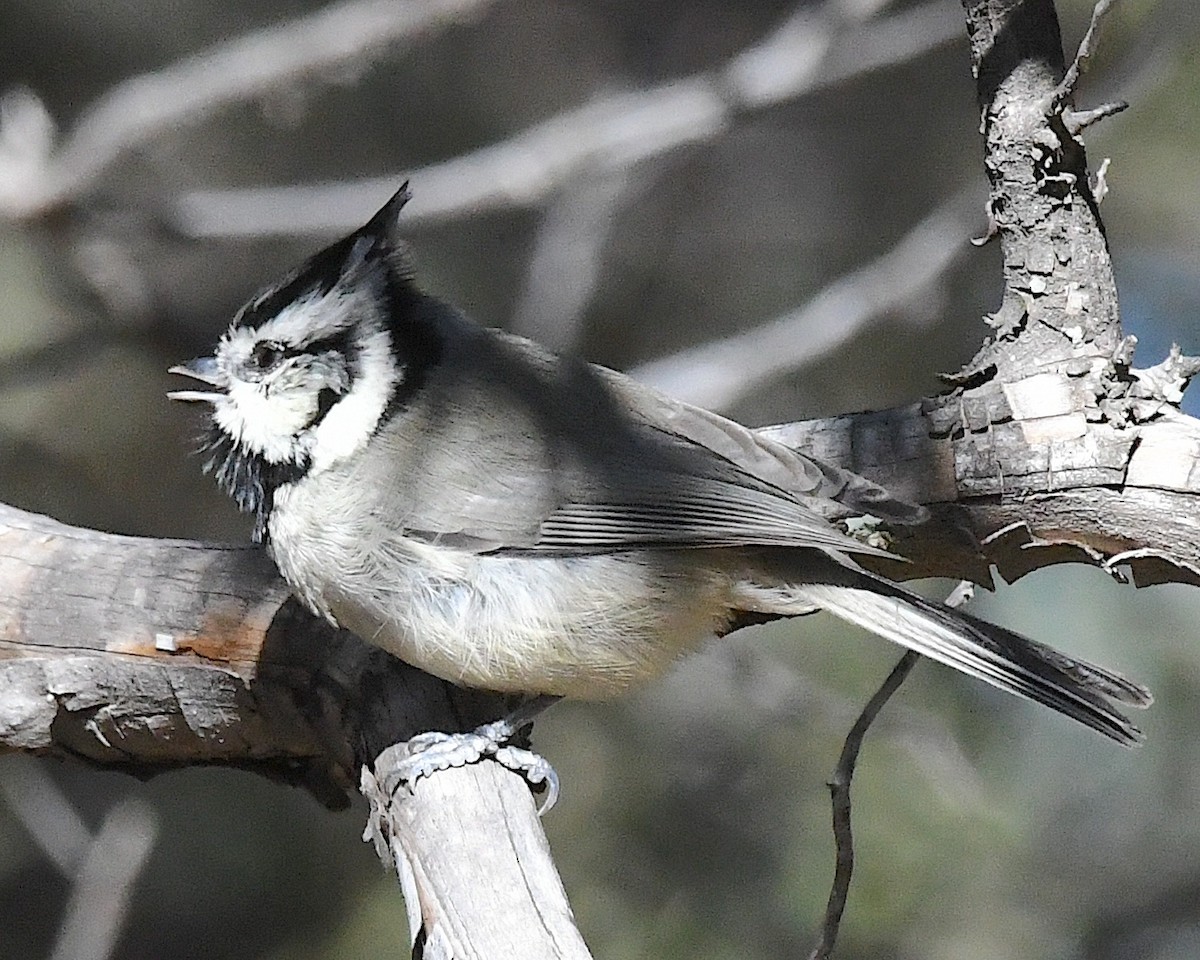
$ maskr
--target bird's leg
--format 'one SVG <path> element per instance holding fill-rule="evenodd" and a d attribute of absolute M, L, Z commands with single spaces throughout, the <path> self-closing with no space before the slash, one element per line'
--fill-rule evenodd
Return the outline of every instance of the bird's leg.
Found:
<path fill-rule="evenodd" d="M 545 788 L 546 796 L 539 809 L 539 815 L 546 813 L 557 801 L 559 790 L 558 776 L 548 761 L 528 748 L 514 745 L 512 741 L 531 725 L 538 715 L 561 697 L 551 695 L 537 695 L 526 699 L 503 718 L 481 726 L 470 732 L 449 734 L 440 732 L 430 732 L 419 734 L 408 741 L 409 756 L 401 763 L 397 771 L 400 782 L 408 785 L 410 791 L 417 780 L 441 770 L 472 764 L 489 757 L 511 770 L 522 774 L 534 788 Z"/>

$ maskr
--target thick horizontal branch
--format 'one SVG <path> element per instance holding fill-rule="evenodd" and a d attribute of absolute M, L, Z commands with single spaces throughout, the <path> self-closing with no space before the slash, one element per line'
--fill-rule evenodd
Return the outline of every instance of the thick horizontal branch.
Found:
<path fill-rule="evenodd" d="M 499 697 L 467 692 L 435 680 L 309 615 L 293 602 L 268 557 L 259 549 L 101 534 L 0 505 L 0 747 L 71 756 L 140 773 L 183 764 L 218 763 L 248 767 L 321 789 L 327 799 L 356 786 L 359 768 L 387 746 L 425 729 L 468 729 L 506 709 Z"/>
<path fill-rule="evenodd" d="M 1200 582 L 1200 422 L 1165 403 L 1151 420 L 1123 425 L 1090 420 L 1085 400 L 1096 386 L 1054 374 L 1040 374 L 1012 384 L 954 395 L 888 411 L 849 415 L 766 428 L 772 436 L 876 479 L 894 491 L 932 507 L 935 521 L 917 527 L 892 530 L 899 550 L 912 562 L 887 570 L 891 576 L 948 576 L 989 584 L 992 565 L 1009 581 L 1037 568 L 1068 561 L 1091 563 L 1117 575 L 1127 567 L 1138 586 L 1164 582 Z"/>
<path fill-rule="evenodd" d="M 374 763 L 383 781 L 391 768 L 381 752 L 423 730 L 465 730 L 503 714 L 507 704 L 497 696 L 462 690 L 422 673 L 301 611 L 261 550 L 100 534 L 0 506 L 0 749 L 61 756 L 145 775 L 185 765 L 224 763 L 305 786 L 330 805 L 345 805 L 347 791 L 357 786 L 360 770 Z M 473 956 L 513 956 L 497 925 L 458 923 L 464 913 L 483 914 L 495 904 L 494 883 L 460 884 L 463 875 L 481 877 L 480 850 L 489 850 L 488 878 L 524 880 L 505 885 L 508 930 L 530 931 L 523 957 L 587 956 L 576 931 L 563 925 L 570 912 L 525 782 L 494 763 L 481 763 L 408 792 L 407 788 L 368 789 L 374 833 L 387 838 L 390 857 L 407 856 L 405 871 L 421 878 L 416 936 L 472 946 Z"/>

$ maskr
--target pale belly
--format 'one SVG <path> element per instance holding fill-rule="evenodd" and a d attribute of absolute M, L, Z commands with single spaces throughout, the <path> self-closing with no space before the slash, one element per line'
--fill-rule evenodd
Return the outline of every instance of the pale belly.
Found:
<path fill-rule="evenodd" d="M 377 544 L 319 542 L 310 537 L 298 537 L 299 550 L 277 535 L 272 550 L 281 571 L 304 602 L 375 645 L 432 674 L 462 685 L 501 691 L 553 694 L 592 699 L 607 698 L 661 674 L 679 657 L 708 638 L 725 623 L 731 604 L 729 579 L 716 571 L 698 571 L 679 553 L 614 554 L 577 557 L 483 556 L 394 535 Z"/>

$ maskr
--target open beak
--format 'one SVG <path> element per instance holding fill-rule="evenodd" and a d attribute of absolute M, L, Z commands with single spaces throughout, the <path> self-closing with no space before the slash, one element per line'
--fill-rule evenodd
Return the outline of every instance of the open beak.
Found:
<path fill-rule="evenodd" d="M 209 356 L 188 361 L 171 367 L 167 372 L 190 377 L 216 387 L 222 386 L 223 380 L 214 357 Z M 196 390 L 171 391 L 166 395 L 173 400 L 215 403 L 227 395 L 223 392 Z"/>

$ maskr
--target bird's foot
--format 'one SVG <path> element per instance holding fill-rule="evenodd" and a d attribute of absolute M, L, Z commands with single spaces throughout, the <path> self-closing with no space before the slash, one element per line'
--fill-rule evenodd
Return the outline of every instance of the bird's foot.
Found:
<path fill-rule="evenodd" d="M 452 734 L 437 732 L 421 733 L 408 741 L 409 754 L 396 771 L 401 782 L 407 784 L 410 790 L 419 778 L 453 767 L 461 767 L 489 757 L 507 768 L 522 775 L 536 791 L 546 791 L 538 812 L 541 816 L 553 807 L 559 795 L 559 778 L 549 762 L 534 751 L 511 743 L 525 724 L 506 718 L 476 728 L 470 732 Z"/>

